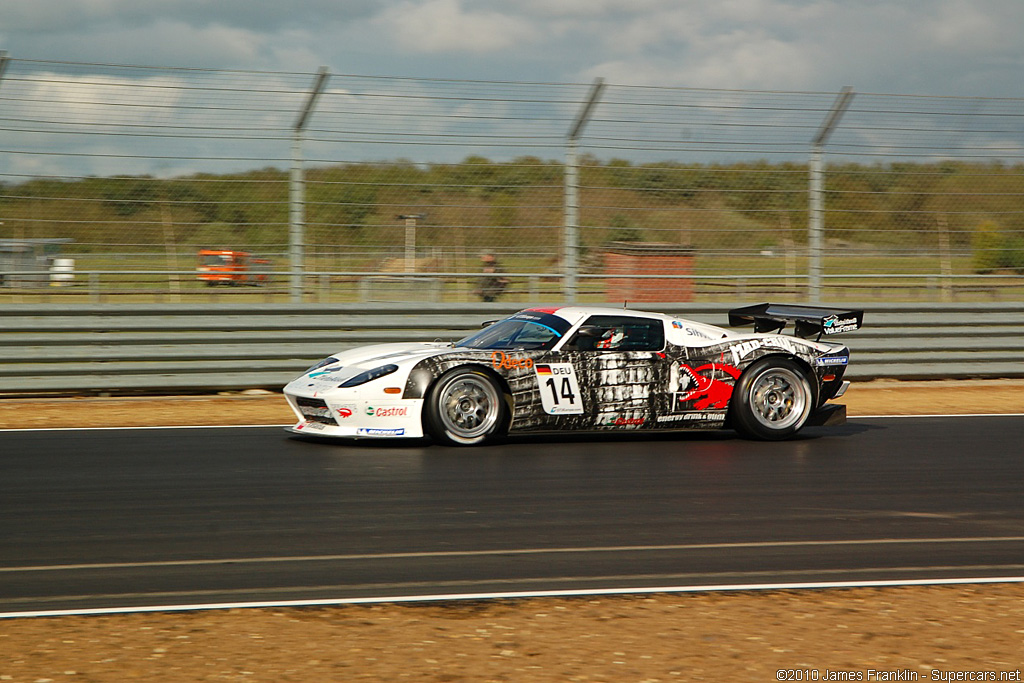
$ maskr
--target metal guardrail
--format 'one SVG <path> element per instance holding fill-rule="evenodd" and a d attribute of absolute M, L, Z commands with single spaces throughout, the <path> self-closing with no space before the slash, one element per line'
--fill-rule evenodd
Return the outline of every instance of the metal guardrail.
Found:
<path fill-rule="evenodd" d="M 454 340 L 477 328 L 483 322 L 527 306 L 513 303 L 447 304 L 417 302 L 405 304 L 339 304 L 299 305 L 283 304 L 143 305 L 25 304 L 0 306 L 0 395 L 121 393 L 126 392 L 167 393 L 256 388 L 278 389 L 316 360 L 339 350 L 377 342 Z M 1024 377 L 1024 303 L 918 304 L 861 305 L 866 311 L 864 328 L 841 337 L 854 353 L 847 377 L 851 379 L 894 378 L 908 379 Z M 729 306 L 718 304 L 652 304 L 648 308 L 713 324 L 726 325 Z"/>

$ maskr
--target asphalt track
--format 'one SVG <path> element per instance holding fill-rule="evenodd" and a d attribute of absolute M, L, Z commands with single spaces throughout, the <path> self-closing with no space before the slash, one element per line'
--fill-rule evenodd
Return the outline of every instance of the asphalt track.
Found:
<path fill-rule="evenodd" d="M 860 418 L 841 427 L 808 429 L 794 442 L 758 443 L 741 440 L 730 432 L 639 437 L 620 435 L 517 439 L 495 447 L 456 450 L 419 442 L 322 442 L 303 440 L 275 427 L 24 431 L 0 431 L 0 615 L 56 610 L 556 591 L 648 590 L 661 587 L 946 580 L 1024 576 L 1024 416 Z"/>

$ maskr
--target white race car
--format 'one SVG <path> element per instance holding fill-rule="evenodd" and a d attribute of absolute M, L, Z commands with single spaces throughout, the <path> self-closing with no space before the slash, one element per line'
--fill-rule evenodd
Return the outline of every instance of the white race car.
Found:
<path fill-rule="evenodd" d="M 836 424 L 845 420 L 845 406 L 825 402 L 842 395 L 849 383 L 842 379 L 850 356 L 846 346 L 820 339 L 861 327 L 863 312 L 804 306 L 763 304 L 730 311 L 730 326 L 754 324 L 754 333 L 742 333 L 664 314 L 618 309 L 576 306 L 527 309 L 499 321 L 486 323 L 481 330 L 455 343 L 388 343 L 348 350 L 323 359 L 285 387 L 284 393 L 298 420 L 289 430 L 302 435 L 359 438 L 408 438 L 429 436 L 439 443 L 477 445 L 510 433 L 733 428 L 747 438 L 774 440 L 790 437 L 807 424 Z M 793 322 L 796 336 L 780 334 L 787 322 Z"/>

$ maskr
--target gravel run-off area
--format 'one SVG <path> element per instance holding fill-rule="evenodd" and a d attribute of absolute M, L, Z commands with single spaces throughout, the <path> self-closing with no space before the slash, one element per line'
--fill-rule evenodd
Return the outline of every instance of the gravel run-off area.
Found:
<path fill-rule="evenodd" d="M 546 598 L 468 602 L 358 605 L 324 608 L 233 609 L 185 612 L 0 619 L 0 681 L 34 682 L 205 681 L 611 681 L 615 682 L 825 680 L 893 681 L 1020 680 L 1024 661 L 1024 583 L 968 585 L 664 594 L 615 597 Z M 256 393 L 220 396 L 27 399 L 0 399 L 0 428 L 215 424 L 286 424 L 292 417 L 281 396 Z M 851 416 L 901 414 L 1024 413 L 1024 380 L 980 380 L 953 382 L 875 382 L 855 384 L 844 399 Z"/>

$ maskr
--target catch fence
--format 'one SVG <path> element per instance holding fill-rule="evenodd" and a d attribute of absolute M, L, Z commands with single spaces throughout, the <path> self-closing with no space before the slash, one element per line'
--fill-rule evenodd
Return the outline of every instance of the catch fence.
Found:
<path fill-rule="evenodd" d="M 1024 100 L 837 92 L 791 92 L 655 87 L 605 83 L 535 83 L 377 77 L 345 74 L 236 71 L 34 61 L 2 56 L 0 68 L 0 302 L 74 301 L 471 302 L 489 290 L 481 254 L 497 257 L 502 300 L 648 303 L 774 298 L 838 301 L 1021 301 L 1024 294 Z M 200 250 L 230 252 L 229 262 L 204 276 L 196 272 Z"/>

